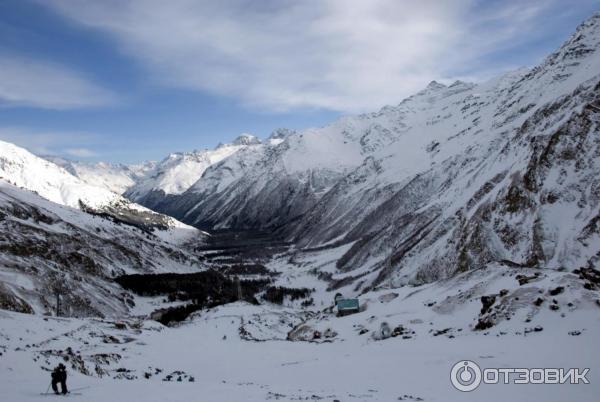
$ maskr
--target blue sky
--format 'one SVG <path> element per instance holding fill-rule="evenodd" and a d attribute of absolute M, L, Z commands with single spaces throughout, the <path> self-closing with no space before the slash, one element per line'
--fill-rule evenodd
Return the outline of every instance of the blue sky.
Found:
<path fill-rule="evenodd" d="M 160 159 L 171 151 L 211 148 L 246 131 L 264 138 L 276 127 L 299 129 L 326 124 L 340 115 L 375 110 L 386 104 L 395 104 L 433 80 L 451 81 L 457 78 L 479 82 L 509 69 L 534 65 L 563 42 L 581 21 L 600 8 L 600 0 L 485 1 L 481 0 L 399 0 L 211 1 L 173 0 L 0 0 L 0 137 L 36 152 L 60 155 L 76 159 L 132 163 L 148 159 Z"/>

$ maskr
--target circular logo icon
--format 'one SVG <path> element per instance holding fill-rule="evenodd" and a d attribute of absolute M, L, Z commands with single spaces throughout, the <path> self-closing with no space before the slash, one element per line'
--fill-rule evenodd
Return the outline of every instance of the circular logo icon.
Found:
<path fill-rule="evenodd" d="M 482 378 L 482 373 L 480 367 L 475 362 L 467 360 L 463 360 L 456 363 L 452 368 L 450 377 L 452 385 L 458 390 L 464 392 L 469 392 L 475 390 L 480 385 Z"/>

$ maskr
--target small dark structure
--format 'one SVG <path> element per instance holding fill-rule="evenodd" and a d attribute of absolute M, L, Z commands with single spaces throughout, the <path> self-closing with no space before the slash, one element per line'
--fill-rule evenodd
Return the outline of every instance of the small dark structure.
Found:
<path fill-rule="evenodd" d="M 335 297 L 335 304 L 337 308 L 337 312 L 338 316 L 343 316 L 351 314 L 358 313 L 360 309 L 359 302 L 359 298 L 344 298 L 342 294 L 337 293 Z"/>

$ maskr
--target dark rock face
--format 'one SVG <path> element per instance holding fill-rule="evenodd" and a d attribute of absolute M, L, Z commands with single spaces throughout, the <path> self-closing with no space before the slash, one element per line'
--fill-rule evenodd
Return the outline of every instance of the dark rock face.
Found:
<path fill-rule="evenodd" d="M 481 300 L 482 304 L 481 315 L 486 314 L 490 309 L 493 304 L 494 304 L 496 300 L 496 296 L 492 295 L 488 296 L 482 296 Z"/>
<path fill-rule="evenodd" d="M 0 283 L 0 309 L 9 310 L 18 312 L 22 313 L 31 314 L 34 312 L 32 308 L 28 303 L 12 293 L 4 284 Z"/>
<path fill-rule="evenodd" d="M 162 190 L 152 190 L 142 196 L 136 198 L 135 201 L 141 205 L 143 205 L 152 210 L 161 213 L 168 213 L 170 209 L 169 207 L 171 202 L 175 197 L 174 195 L 167 194 Z M 125 195 L 127 198 L 130 194 L 126 192 Z"/>

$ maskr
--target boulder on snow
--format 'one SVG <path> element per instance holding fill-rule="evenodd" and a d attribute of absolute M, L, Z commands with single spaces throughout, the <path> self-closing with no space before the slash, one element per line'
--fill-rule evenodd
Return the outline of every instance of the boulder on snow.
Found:
<path fill-rule="evenodd" d="M 388 323 L 384 321 L 384 322 L 381 323 L 380 328 L 376 331 L 374 331 L 372 336 L 374 340 L 383 340 L 391 337 L 392 331 Z"/>

